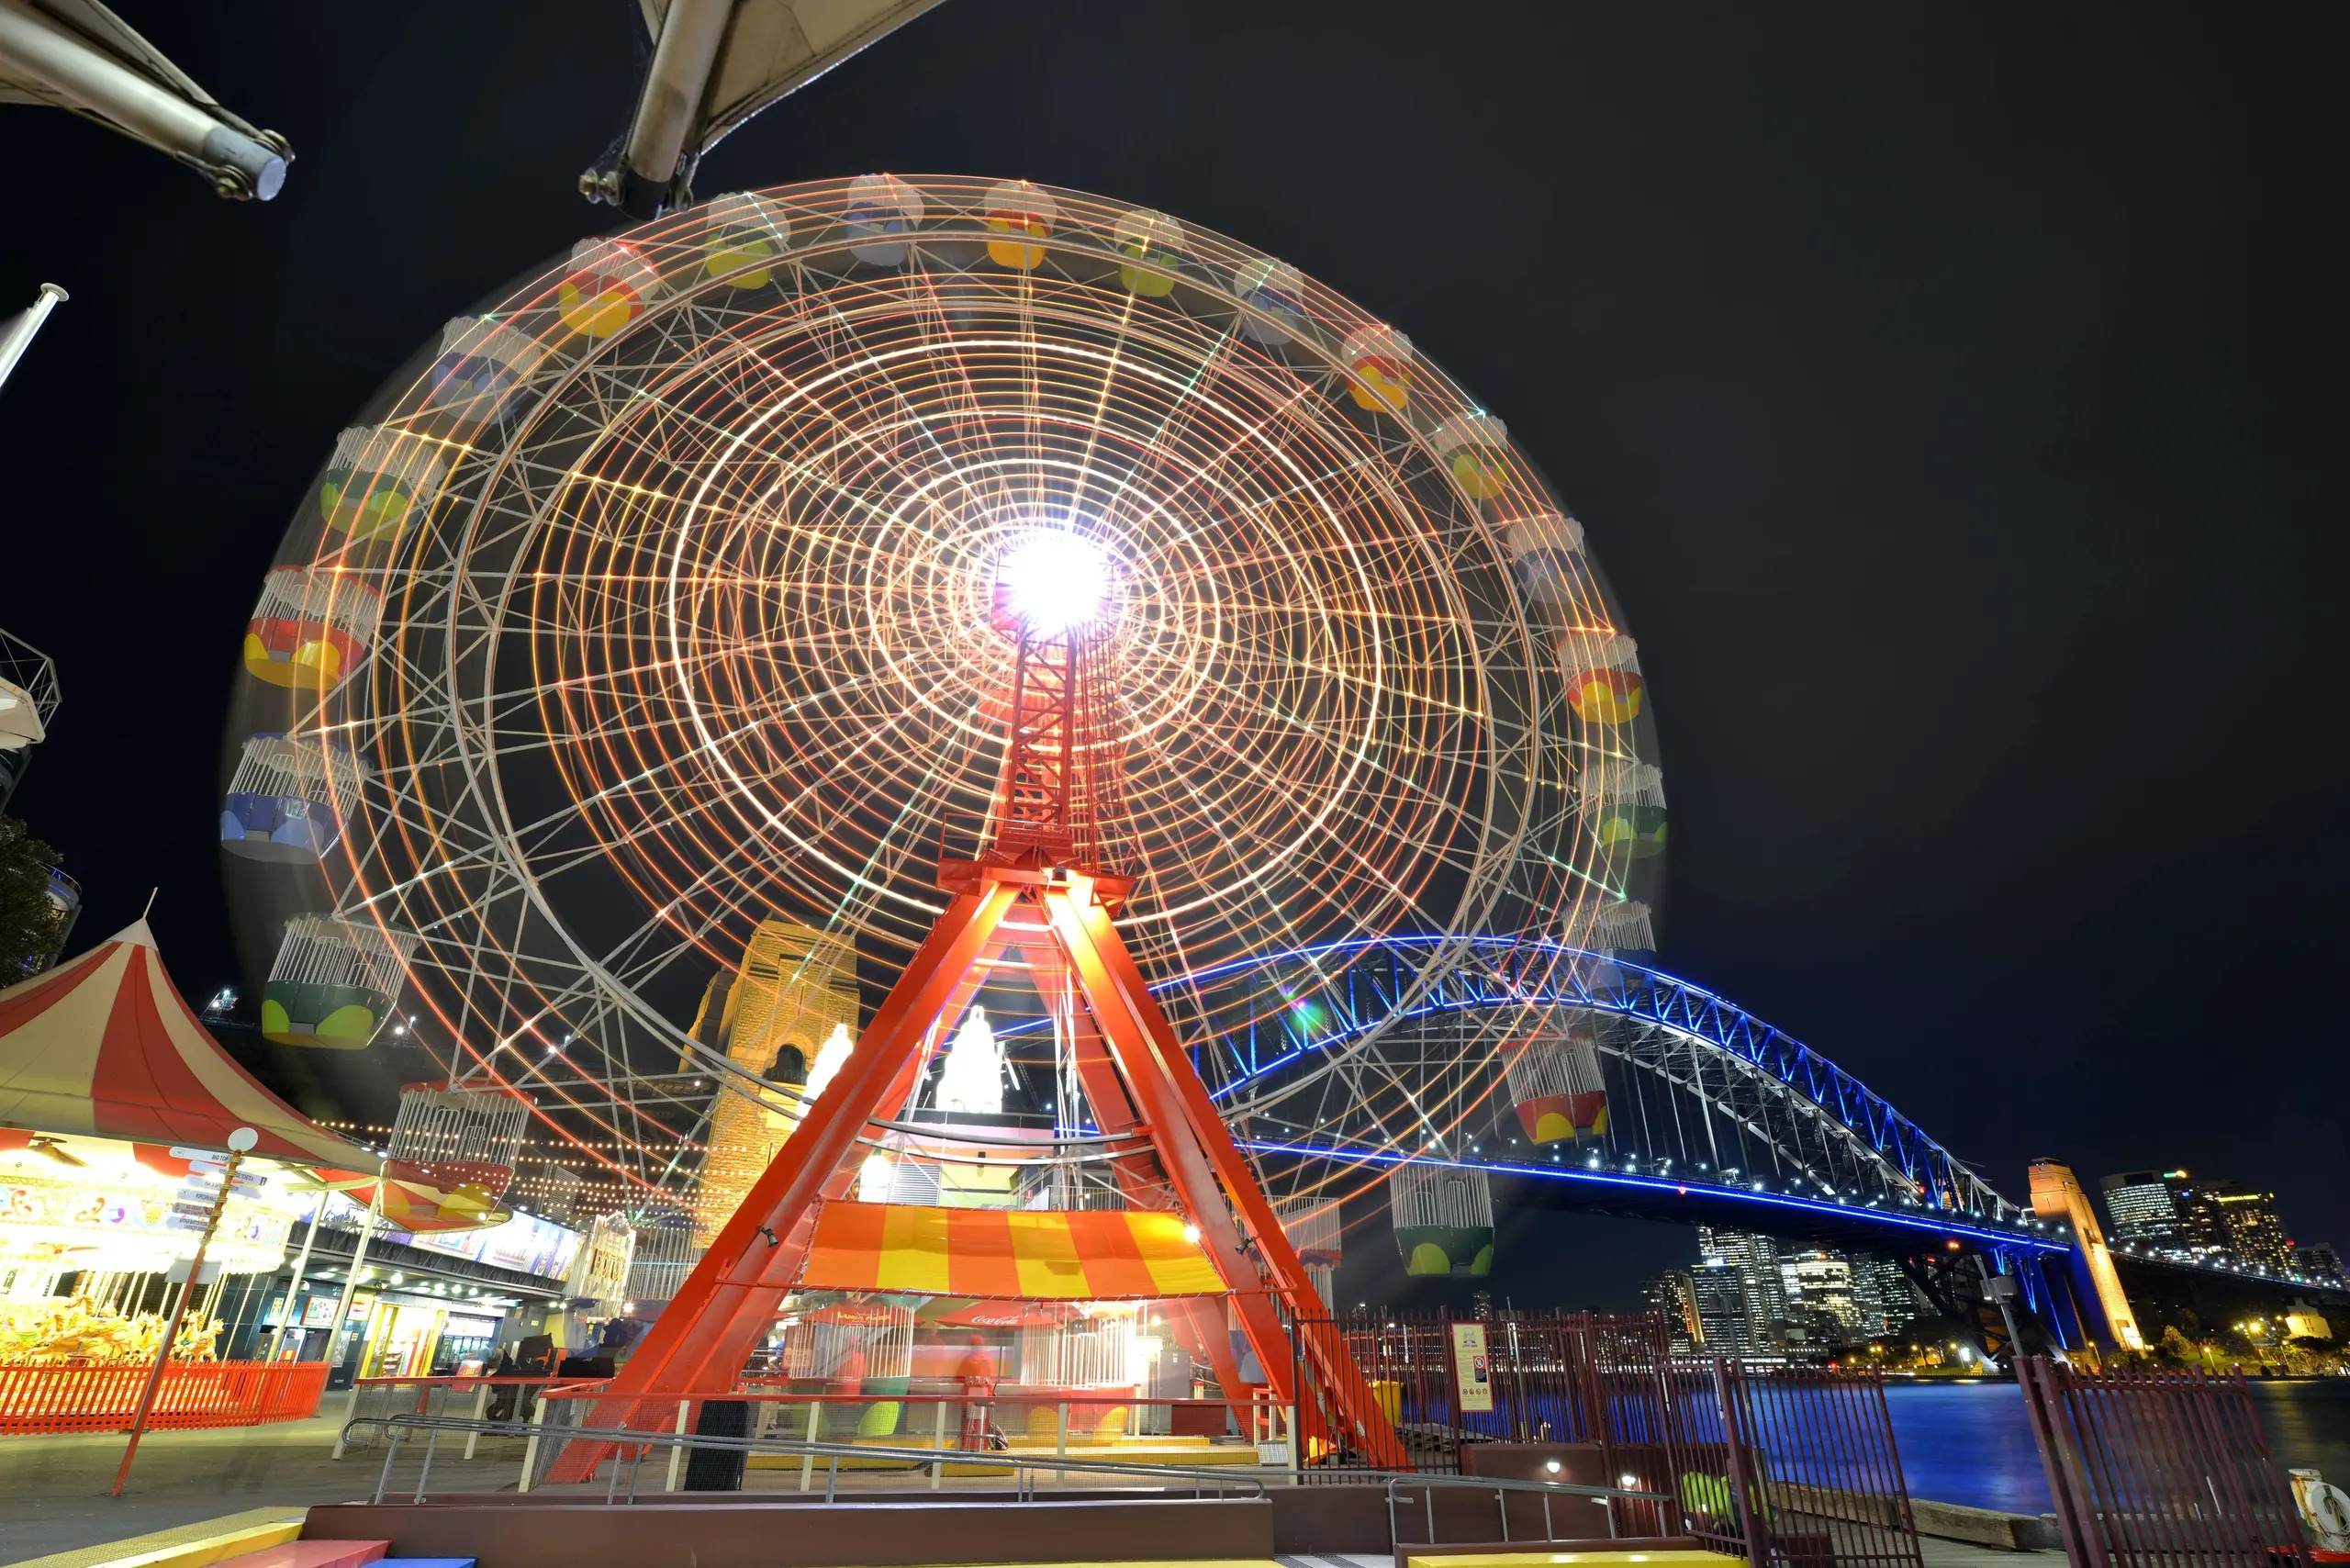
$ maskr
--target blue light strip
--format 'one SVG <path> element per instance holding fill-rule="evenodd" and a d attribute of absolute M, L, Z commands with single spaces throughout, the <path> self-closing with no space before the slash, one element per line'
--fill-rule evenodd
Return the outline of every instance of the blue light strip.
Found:
<path fill-rule="evenodd" d="M 2070 1255 L 2072 1243 L 2051 1237 L 1992 1228 L 1959 1220 L 1936 1220 L 1933 1211 L 1912 1212 L 1862 1204 L 1835 1204 L 1793 1195 L 1583 1167 L 1523 1165 L 1512 1162 L 1472 1162 L 1317 1145 L 1237 1140 L 1239 1148 L 1252 1152 L 1325 1159 L 1350 1165 L 1428 1165 L 1485 1173 L 1540 1178 L 1616 1187 L 1655 1194 L 1718 1196 L 1808 1215 L 1831 1215 L 1846 1222 L 1859 1219 L 1946 1238 L 1970 1238 L 1990 1250 L 2022 1249 L 2054 1255 Z"/>

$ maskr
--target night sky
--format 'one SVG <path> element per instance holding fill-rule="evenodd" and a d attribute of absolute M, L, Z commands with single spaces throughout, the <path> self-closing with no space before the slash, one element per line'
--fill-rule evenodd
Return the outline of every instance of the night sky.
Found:
<path fill-rule="evenodd" d="M 702 193 L 881 169 L 1030 177 L 1158 207 L 1282 256 L 1389 319 L 1498 413 L 1582 518 L 1630 619 L 1660 718 L 1673 838 L 1662 960 L 1825 1051 L 2018 1197 L 2035 1154 L 2098 1172 L 2167 1164 L 2276 1187 L 2296 1236 L 2350 1244 L 2343 1011 L 2345 772 L 2339 588 L 2344 576 L 2341 13 L 2336 7 L 1567 5 L 954 0 L 738 132 L 704 163 Z M 573 181 L 624 126 L 644 44 L 628 0 L 384 6 L 132 4 L 125 14 L 232 108 L 290 137 L 299 157 L 276 203 L 228 205 L 164 158 L 62 115 L 10 108 L 12 192 L 0 231 L 0 313 L 50 278 L 73 291 L 0 400 L 0 623 L 56 656 L 67 703 L 13 809 L 61 848 L 89 896 L 81 942 L 124 924 L 160 884 L 153 924 L 192 998 L 236 977 L 216 859 L 216 771 L 243 620 L 304 486 L 352 412 L 443 319 L 618 217 L 578 199 Z M 1542 1215 L 1506 1222 L 1492 1289 L 1522 1304 L 1628 1304 L 1635 1274 L 1695 1254 L 1687 1231 Z M 1340 1289 L 1376 1301 L 1403 1283 L 1382 1238 L 1365 1235 Z"/>

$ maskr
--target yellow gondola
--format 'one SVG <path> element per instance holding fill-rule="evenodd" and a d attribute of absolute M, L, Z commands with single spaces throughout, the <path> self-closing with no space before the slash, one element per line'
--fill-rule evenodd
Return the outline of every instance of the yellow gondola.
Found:
<path fill-rule="evenodd" d="M 1369 411 L 1400 414 L 1409 403 L 1415 352 L 1409 337 L 1391 327 L 1376 325 L 1360 329 L 1345 337 L 1341 354 L 1351 374 L 1348 388 L 1358 406 Z"/>
<path fill-rule="evenodd" d="M 984 204 L 984 223 L 990 235 L 986 246 L 988 256 L 999 265 L 1030 271 L 1041 263 L 1046 252 L 1043 245 L 1027 241 L 1049 239 L 1058 218 L 1058 207 L 1049 193 L 1024 180 L 1000 183 L 988 191 Z"/>

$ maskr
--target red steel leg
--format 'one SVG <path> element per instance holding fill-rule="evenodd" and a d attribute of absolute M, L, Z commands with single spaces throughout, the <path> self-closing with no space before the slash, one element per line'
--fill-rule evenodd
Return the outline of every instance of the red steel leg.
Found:
<path fill-rule="evenodd" d="M 1103 969 L 1104 989 L 1088 993 L 1099 1018 L 1121 1014 L 1143 1035 L 1147 1054 L 1125 1064 L 1130 1083 L 1155 1067 L 1177 1110 L 1166 1120 L 1150 1112 L 1161 1147 L 1179 1137 L 1178 1126 L 1191 1132 L 1252 1232 L 1274 1292 L 1283 1299 L 1292 1319 L 1322 1316 L 1325 1308 L 1248 1163 L 1235 1146 L 1211 1098 L 1104 910 L 1056 890 L 1046 895 L 1057 932 L 1072 952 L 1089 951 Z M 1341 1347 L 1325 1343 L 1323 1336 L 1301 1335 L 1299 1344 L 1373 1462 L 1385 1468 L 1408 1469 L 1407 1458 L 1363 1375 Z M 1277 1395 L 1287 1403 L 1301 1396 L 1290 1385 L 1289 1338 L 1274 1317 L 1269 1333 L 1251 1314 L 1252 1305 L 1271 1316 L 1269 1302 L 1236 1288 L 1235 1304 Z"/>
<path fill-rule="evenodd" d="M 597 1400 L 588 1426 L 623 1419 L 643 1395 L 727 1393 L 805 1260 L 812 1209 L 888 1093 L 899 1087 L 930 1025 L 992 938 L 1017 893 L 1011 886 L 991 886 L 955 897 L 891 991 L 842 1071 L 822 1092 L 610 1388 L 611 1398 Z M 584 1480 L 603 1454 L 590 1445 L 570 1444 L 549 1480 Z"/>

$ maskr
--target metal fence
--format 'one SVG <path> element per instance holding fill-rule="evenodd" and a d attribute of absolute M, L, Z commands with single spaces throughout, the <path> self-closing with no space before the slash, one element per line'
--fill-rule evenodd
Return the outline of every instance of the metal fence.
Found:
<path fill-rule="evenodd" d="M 2067 1555 L 2074 1568 L 2260 1568 L 2309 1562 L 2288 1484 L 2274 1462 L 2241 1373 L 2221 1381 L 2198 1372 L 2086 1372 L 2043 1357 L 2020 1358 L 2019 1379 L 2039 1444 Z"/>
<path fill-rule="evenodd" d="M 1689 1392 L 1673 1402 L 1683 1500 L 1697 1537 L 1760 1563 L 1860 1565 L 1863 1568 L 1921 1568 L 1920 1551 L 1881 1382 L 1874 1372 L 1807 1368 L 1740 1368 L 1718 1359 L 1703 1373 L 1677 1366 L 1671 1375 Z M 1728 1506 L 1735 1497 L 1753 1497 L 1758 1506 L 1743 1510 Z M 1701 1378 L 1711 1383 L 1712 1399 L 1705 1399 Z"/>
<path fill-rule="evenodd" d="M 1613 1534 L 1693 1537 L 1758 1563 L 1917 1568 L 1922 1560 L 1881 1382 L 1868 1371 L 1753 1366 L 1723 1359 L 1673 1358 L 1664 1321 L 1658 1315 L 1504 1315 L 1470 1326 L 1445 1317 L 1388 1315 L 1298 1322 L 1301 1480 L 1357 1480 L 1367 1466 L 1312 1377 L 1306 1336 L 1327 1336 L 1358 1363 L 1404 1442 L 1414 1471 L 1433 1476 L 1494 1473 L 1507 1445 L 1556 1446 L 1571 1472 L 1666 1501 L 1620 1499 Z"/>
<path fill-rule="evenodd" d="M 172 1361 L 159 1385 L 148 1425 L 156 1429 L 235 1427 L 305 1418 L 316 1414 L 327 1368 L 320 1362 Z M 116 1432 L 128 1429 L 151 1364 L 93 1367 L 0 1365 L 0 1433 Z"/>
<path fill-rule="evenodd" d="M 1360 1452 L 1336 1416 L 1336 1404 L 1318 1387 L 1307 1345 L 1315 1339 L 1353 1360 L 1408 1450 L 1415 1472 L 1458 1474 L 1464 1445 L 1491 1441 L 1654 1444 L 1662 1439 L 1656 1372 L 1670 1359 L 1662 1319 L 1649 1314 L 1622 1316 L 1577 1314 L 1540 1316 L 1507 1315 L 1482 1324 L 1487 1361 L 1483 1408 L 1473 1408 L 1461 1394 L 1453 1320 L 1426 1316 L 1336 1317 L 1296 1322 L 1300 1431 L 1307 1462 L 1332 1469 L 1360 1468 Z"/>

